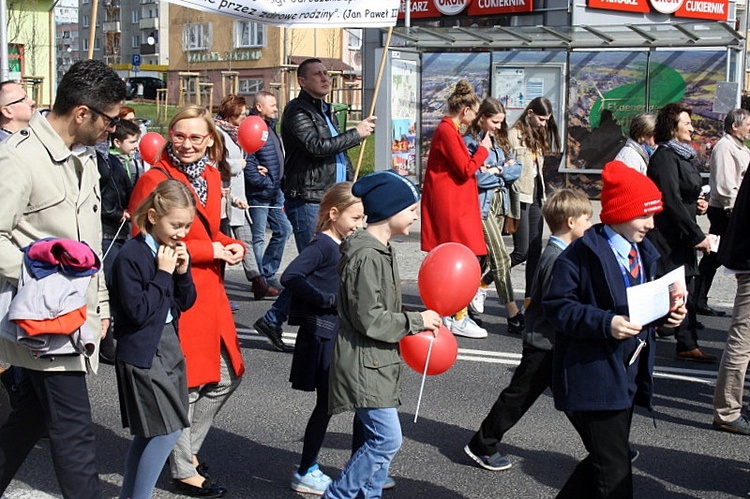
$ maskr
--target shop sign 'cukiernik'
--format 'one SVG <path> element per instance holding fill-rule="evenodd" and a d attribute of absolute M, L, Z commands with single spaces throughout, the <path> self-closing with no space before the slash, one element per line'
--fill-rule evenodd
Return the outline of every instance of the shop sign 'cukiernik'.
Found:
<path fill-rule="evenodd" d="M 595 8 L 627 12 L 650 13 L 652 10 L 664 14 L 670 14 L 676 17 L 723 21 L 728 20 L 729 10 L 729 0 L 588 0 L 588 8 Z"/>
<path fill-rule="evenodd" d="M 400 0 L 380 0 L 376 2 L 372 0 L 166 0 L 172 3 L 206 12 L 215 13 L 276 26 L 295 27 L 386 27 L 395 25 L 398 17 Z"/>

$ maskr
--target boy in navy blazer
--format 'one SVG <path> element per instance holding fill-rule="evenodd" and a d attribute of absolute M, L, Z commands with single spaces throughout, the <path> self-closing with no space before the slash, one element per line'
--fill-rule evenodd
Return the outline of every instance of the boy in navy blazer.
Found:
<path fill-rule="evenodd" d="M 650 179 L 617 160 L 607 164 L 602 174 L 603 181 L 601 221 L 568 247 L 555 262 L 550 289 L 543 301 L 544 310 L 556 327 L 553 361 L 553 391 L 555 407 L 565 413 L 579 434 L 589 454 L 577 467 L 557 497 L 562 498 L 633 498 L 629 436 L 633 409 L 636 404 L 651 409 L 653 372 L 655 353 L 654 325 L 639 325 L 629 321 L 626 288 L 654 279 L 659 254 L 645 236 L 654 226 L 653 216 L 662 210 L 661 193 Z M 681 323 L 686 313 L 684 302 L 672 310 L 661 327 L 675 327 Z"/>

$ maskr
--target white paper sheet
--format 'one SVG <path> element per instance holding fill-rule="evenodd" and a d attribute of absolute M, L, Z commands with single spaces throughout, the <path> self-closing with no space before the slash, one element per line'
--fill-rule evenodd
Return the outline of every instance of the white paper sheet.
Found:
<path fill-rule="evenodd" d="M 686 299 L 685 268 L 682 266 L 654 281 L 627 288 L 627 296 L 630 322 L 640 325 L 645 325 L 668 314 L 670 310 L 680 299 L 683 303 Z"/>

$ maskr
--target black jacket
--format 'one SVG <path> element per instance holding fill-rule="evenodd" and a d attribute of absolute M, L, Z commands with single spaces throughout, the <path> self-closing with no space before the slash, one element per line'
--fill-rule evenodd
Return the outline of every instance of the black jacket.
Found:
<path fill-rule="evenodd" d="M 662 257 L 659 263 L 658 276 L 662 275 L 684 264 L 686 276 L 697 276 L 697 254 L 694 247 L 705 239 L 705 235 L 696 220 L 697 201 L 701 192 L 701 178 L 698 168 L 690 161 L 681 157 L 672 149 L 665 144 L 661 144 L 649 161 L 647 173 L 662 193 L 663 211 L 654 216 L 655 229 L 650 231 L 647 236 L 656 247 Z"/>
<path fill-rule="evenodd" d="M 720 240 L 718 256 L 720 263 L 729 269 L 743 271 L 750 271 L 750 179 L 750 175 L 745 175 L 739 189 L 727 228 Z"/>
<path fill-rule="evenodd" d="M 128 206 L 133 186 L 120 160 L 115 156 L 110 154 L 107 159 L 97 151 L 97 160 L 100 177 L 100 188 L 102 200 L 101 207 L 102 232 L 104 239 L 113 239 L 120 226 L 123 213 Z M 129 224 L 126 224 L 117 236 L 117 240 L 126 240 L 130 232 Z"/>
<path fill-rule="evenodd" d="M 556 327 L 554 350 L 552 389 L 556 409 L 563 411 L 591 411 L 622 410 L 630 408 L 635 404 L 652 409 L 653 371 L 656 351 L 653 325 L 645 325 L 637 336 L 618 341 L 611 336 L 611 323 L 614 315 L 628 315 L 628 304 L 625 284 L 616 258 L 608 243 L 602 224 L 596 224 L 566 248 L 554 263 L 550 287 L 543 300 L 543 312 Z M 647 239 L 638 244 L 647 281 L 653 281 L 660 255 Z M 639 344 L 637 338 L 648 343 L 637 363 L 628 364 Z"/>
<path fill-rule="evenodd" d="M 285 170 L 282 187 L 287 199 L 298 199 L 308 202 L 319 203 L 324 193 L 336 180 L 336 155 L 360 144 L 361 140 L 357 131 L 353 128 L 333 138 L 322 108 L 322 101 L 314 98 L 304 91 L 300 91 L 298 97 L 289 102 L 284 111 L 281 126 L 281 134 L 285 150 Z M 347 169 L 347 180 L 353 179 L 352 164 L 345 154 Z M 333 125 L 338 131 L 338 123 L 330 112 Z"/>

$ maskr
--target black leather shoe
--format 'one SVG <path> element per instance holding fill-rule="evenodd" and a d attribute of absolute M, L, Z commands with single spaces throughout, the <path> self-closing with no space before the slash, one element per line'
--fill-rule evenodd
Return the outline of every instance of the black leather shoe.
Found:
<path fill-rule="evenodd" d="M 205 479 L 201 487 L 194 486 L 179 480 L 173 480 L 173 483 L 175 491 L 183 495 L 192 497 L 211 498 L 220 498 L 228 491 L 224 488 Z"/>
<path fill-rule="evenodd" d="M 716 310 L 707 305 L 697 306 L 696 310 L 697 314 L 707 316 L 723 317 L 727 314 L 725 312 Z"/>
<path fill-rule="evenodd" d="M 293 350 L 282 341 L 282 330 L 271 327 L 262 317 L 253 324 L 256 331 L 267 337 L 276 350 L 284 353 Z"/>
<path fill-rule="evenodd" d="M 200 463 L 196 468 L 196 472 L 207 480 L 212 482 L 212 478 L 209 472 L 209 468 L 207 464 L 205 463 Z"/>

